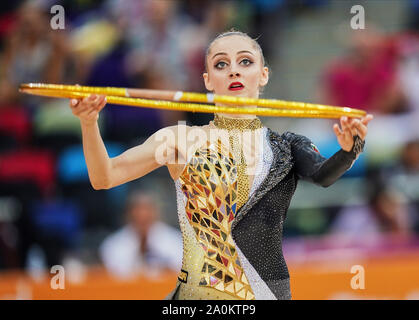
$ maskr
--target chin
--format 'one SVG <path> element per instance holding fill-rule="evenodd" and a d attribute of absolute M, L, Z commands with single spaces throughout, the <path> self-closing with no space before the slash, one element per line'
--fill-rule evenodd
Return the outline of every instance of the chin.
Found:
<path fill-rule="evenodd" d="M 234 95 L 237 96 L 247 98 L 257 99 L 258 97 L 257 95 L 253 95 L 248 93 L 242 92 L 243 93 L 238 93 Z"/>
<path fill-rule="evenodd" d="M 230 91 L 226 94 L 228 95 L 235 96 L 246 97 L 250 97 L 248 93 L 247 92 L 239 91 Z"/>

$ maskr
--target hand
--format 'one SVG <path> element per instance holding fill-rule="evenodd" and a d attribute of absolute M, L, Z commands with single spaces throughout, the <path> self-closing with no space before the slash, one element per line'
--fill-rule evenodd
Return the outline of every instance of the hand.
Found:
<path fill-rule="evenodd" d="M 367 134 L 367 126 L 369 122 L 373 119 L 373 114 L 367 114 L 366 116 L 360 119 L 350 118 L 349 119 L 345 116 L 340 118 L 341 129 L 338 124 L 334 124 L 333 128 L 339 144 L 343 150 L 348 152 L 351 151 L 354 144 L 354 136 L 358 135 L 364 141 Z"/>
<path fill-rule="evenodd" d="M 106 104 L 106 96 L 102 95 L 91 94 L 91 95 L 82 99 L 70 99 L 70 106 L 74 115 L 80 119 L 81 124 L 89 125 L 93 124 L 97 122 L 99 116 L 99 112 L 103 109 Z"/>

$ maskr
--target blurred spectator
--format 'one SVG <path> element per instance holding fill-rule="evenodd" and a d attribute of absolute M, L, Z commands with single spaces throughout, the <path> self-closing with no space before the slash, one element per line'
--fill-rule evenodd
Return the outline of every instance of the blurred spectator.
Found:
<path fill-rule="evenodd" d="M 381 166 L 369 172 L 369 179 L 376 185 L 383 185 L 387 183 L 391 184 L 408 197 L 410 201 L 415 201 L 419 195 L 419 137 L 418 139 L 412 140 L 406 143 L 401 149 L 399 157 L 397 157 L 393 163 Z"/>
<path fill-rule="evenodd" d="M 30 214 L 30 223 L 34 237 L 33 241 L 39 245 L 39 249 L 44 252 L 46 265 L 50 268 L 51 266 L 63 263 L 64 256 L 70 252 L 75 251 L 79 248 L 80 233 L 82 225 L 82 210 L 77 204 L 70 200 L 57 197 L 50 197 L 33 203 Z M 26 266 L 30 267 L 31 263 L 29 254 L 32 250 L 29 250 L 26 260 Z"/>
<path fill-rule="evenodd" d="M 274 0 L 270 1 L 262 0 L 247 0 L 252 5 L 251 9 L 252 15 L 253 28 L 252 33 L 254 37 L 258 37 L 258 42 L 263 49 L 265 60 L 270 61 L 277 49 L 278 39 L 285 21 L 286 21 L 285 9 L 286 1 L 284 0 Z M 295 3 L 293 1 L 290 5 Z"/>
<path fill-rule="evenodd" d="M 156 271 L 163 270 L 171 270 L 176 272 L 180 270 L 182 262 L 182 238 L 179 231 L 159 220 L 159 211 L 156 200 L 151 194 L 146 194 L 140 191 L 136 191 L 130 195 L 127 205 L 127 221 L 126 225 L 106 238 L 100 246 L 100 255 L 103 262 L 108 271 L 117 276 L 122 277 L 130 277 L 141 271 L 146 274 L 151 270 Z"/>
<path fill-rule="evenodd" d="M 394 46 L 394 42 L 388 41 L 380 32 L 370 27 L 368 29 L 362 30 L 357 30 L 351 34 L 350 52 L 330 65 L 325 75 L 325 84 L 326 103 L 338 106 L 344 106 L 358 108 L 375 113 L 398 113 L 406 110 L 406 105 L 397 76 L 397 51 Z"/>
<path fill-rule="evenodd" d="M 402 193 L 409 203 L 409 208 L 410 218 L 413 230 L 417 233 L 419 233 L 419 155 L 419 137 L 418 139 L 412 140 L 406 143 L 401 150 L 400 155 L 394 163 L 390 165 L 380 167 L 376 171 L 371 173 L 371 180 L 377 185 L 382 185 L 387 183 L 397 190 L 398 192 Z"/>
<path fill-rule="evenodd" d="M 187 76 L 184 71 L 185 62 L 180 49 L 179 40 L 186 25 L 191 22 L 186 17 L 182 20 L 178 17 L 177 12 L 178 2 L 174 1 L 158 1 L 146 0 L 143 2 L 145 13 L 142 19 L 136 19 L 134 24 L 127 30 L 126 38 L 130 46 L 129 71 L 131 74 L 140 73 L 149 68 L 155 68 L 164 62 L 165 77 L 167 82 L 171 83 L 170 89 L 180 89 L 184 88 L 187 82 Z"/>
<path fill-rule="evenodd" d="M 89 76 L 93 71 L 94 66 L 98 62 L 105 56 L 117 48 L 121 38 L 121 33 L 113 22 L 106 19 L 102 16 L 98 16 L 93 19 L 88 19 L 86 22 L 79 26 L 74 27 L 70 35 L 71 49 L 74 55 L 78 57 L 76 66 L 77 74 L 80 81 L 84 83 Z M 101 79 L 104 81 L 109 81 L 112 83 L 113 78 L 111 77 Z M 116 80 L 117 82 L 119 79 L 119 74 L 115 74 Z M 104 76 L 104 74 L 97 74 L 97 77 Z M 114 70 L 118 69 L 118 65 L 115 65 Z M 118 72 L 124 72 L 122 68 Z M 94 70 L 96 72 L 99 70 Z"/>
<path fill-rule="evenodd" d="M 418 31 L 419 29 L 419 0 L 408 0 L 409 4 L 409 10 L 410 18 L 409 25 L 410 29 Z"/>
<path fill-rule="evenodd" d="M 419 172 L 419 139 L 408 142 L 403 148 L 401 154 L 400 164 L 399 169 L 398 168 L 399 173 L 410 174 L 418 174 Z"/>
<path fill-rule="evenodd" d="M 333 222 L 331 228 L 332 233 L 348 237 L 359 238 L 373 236 L 377 236 L 381 234 L 396 235 L 405 236 L 409 234 L 412 228 L 409 219 L 409 214 L 405 199 L 401 194 L 391 189 L 382 187 L 374 191 L 370 197 L 368 206 L 352 206 L 346 207 L 341 211 Z"/>
<path fill-rule="evenodd" d="M 185 29 L 191 21 L 187 16 L 181 18 L 177 1 L 130 1 L 108 0 L 104 7 L 110 17 L 117 22 L 118 32 L 121 38 L 114 48 L 106 55 L 97 60 L 92 69 L 87 81 L 89 85 L 137 87 L 142 88 L 172 90 L 176 89 L 187 90 L 188 74 L 186 67 L 186 57 L 183 53 L 180 40 Z M 136 108 L 121 106 L 113 106 L 105 109 L 107 138 L 124 140 L 129 143 L 137 144 L 139 138 L 148 137 L 159 128 L 176 124 L 178 120 L 185 119 L 185 113 L 147 108 Z"/>
<path fill-rule="evenodd" d="M 46 8 L 41 7 L 41 2 L 31 1 L 27 1 L 19 8 L 14 26 L 9 29 L 9 33 L 6 39 L 4 52 L 0 64 L 0 105 L 17 99 L 18 95 L 17 88 L 19 84 L 27 82 L 37 82 L 58 83 L 63 82 L 64 77 L 69 82 L 69 74 L 65 74 L 68 66 L 67 63 L 70 56 L 64 31 L 58 31 L 50 29 L 50 23 Z"/>
<path fill-rule="evenodd" d="M 409 110 L 418 114 L 419 114 L 419 39 L 419 34 L 409 33 L 404 34 L 398 34 L 397 41 L 400 53 L 399 76 L 403 92 L 406 97 L 406 100 Z"/>

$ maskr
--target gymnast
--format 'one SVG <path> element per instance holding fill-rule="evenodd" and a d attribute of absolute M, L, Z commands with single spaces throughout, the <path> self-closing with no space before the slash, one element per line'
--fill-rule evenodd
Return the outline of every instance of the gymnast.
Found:
<path fill-rule="evenodd" d="M 289 205 L 299 178 L 324 187 L 330 186 L 350 168 L 363 150 L 368 124 L 374 116 L 368 114 L 360 119 L 341 116 L 340 121 L 332 126 L 341 149 L 328 159 L 322 156 L 309 138 L 290 132 L 278 133 L 263 125 L 258 116 L 249 114 L 214 113 L 214 119 L 204 126 L 191 126 L 180 124 L 159 129 L 144 142 L 113 158 L 108 157 L 97 122 L 100 111 L 106 106 L 106 96 L 94 94 L 84 98 L 70 100 L 70 106 L 74 115 L 78 117 L 81 124 L 83 148 L 90 181 L 94 189 L 108 189 L 142 177 L 163 165 L 167 167 L 176 189 L 178 218 L 183 237 L 183 263 L 173 290 L 167 295 L 165 299 L 291 299 L 291 294 L 288 269 L 282 253 L 283 226 Z M 205 70 L 203 77 L 206 89 L 214 94 L 240 97 L 257 98 L 269 79 L 269 69 L 266 65 L 262 50 L 257 41 L 245 33 L 233 30 L 219 34 L 209 45 L 205 57 Z M 158 156 L 162 146 L 162 136 L 175 138 L 165 140 L 164 157 Z M 186 138 L 194 134 L 194 130 L 201 132 L 198 141 Z"/>

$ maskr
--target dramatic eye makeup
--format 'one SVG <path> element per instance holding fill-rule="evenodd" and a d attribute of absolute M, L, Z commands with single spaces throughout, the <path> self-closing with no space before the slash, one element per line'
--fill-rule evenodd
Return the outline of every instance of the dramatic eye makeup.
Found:
<path fill-rule="evenodd" d="M 253 55 L 253 53 L 247 50 L 242 50 L 238 52 L 235 54 L 247 53 Z M 219 52 L 215 54 L 212 58 L 212 61 L 216 56 L 221 55 L 227 55 L 227 53 L 223 52 Z"/>
<path fill-rule="evenodd" d="M 241 58 L 240 64 L 242 64 L 246 66 L 248 66 L 254 63 L 253 62 L 251 59 L 247 58 L 243 58 L 242 60 Z M 227 63 L 223 61 L 220 61 L 218 62 L 213 66 L 217 69 L 221 69 L 220 64 L 222 64 L 226 65 Z M 242 63 L 245 62 L 244 64 Z"/>
<path fill-rule="evenodd" d="M 226 62 L 222 61 L 218 62 L 213 66 L 217 69 L 220 69 L 220 67 L 218 67 L 222 64 L 226 65 Z"/>
<path fill-rule="evenodd" d="M 252 58 L 249 57 L 254 55 L 251 51 L 245 50 L 241 50 L 236 53 L 237 55 L 241 55 L 250 56 L 248 57 L 240 58 L 240 64 L 242 64 L 246 66 L 253 64 L 253 62 Z M 224 61 L 223 62 L 221 57 L 219 61 L 214 64 L 214 68 L 216 69 L 220 69 L 224 68 L 219 66 L 223 64 L 225 65 L 228 63 Z M 227 56 L 229 55 L 225 52 L 219 52 L 212 56 L 212 60 L 213 60 L 218 56 Z M 246 61 L 244 64 L 241 62 Z"/>
<path fill-rule="evenodd" d="M 246 61 L 248 62 L 244 64 L 246 65 L 250 65 L 254 63 L 253 62 L 251 59 L 245 58 L 239 63 L 243 63 L 241 62 Z"/>

